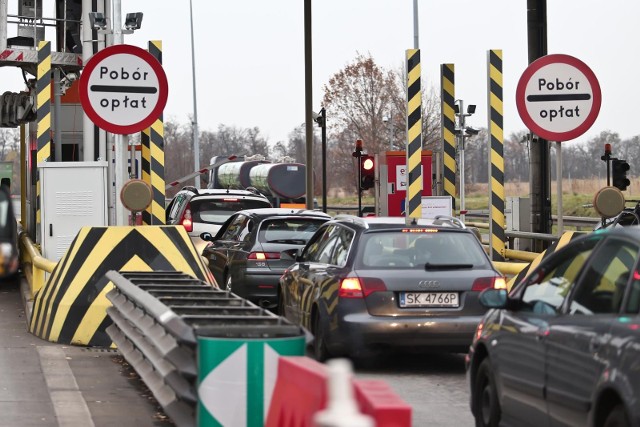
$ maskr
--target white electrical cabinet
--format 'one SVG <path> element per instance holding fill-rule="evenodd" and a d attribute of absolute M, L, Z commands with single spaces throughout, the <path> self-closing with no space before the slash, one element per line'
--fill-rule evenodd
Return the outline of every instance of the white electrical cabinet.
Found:
<path fill-rule="evenodd" d="M 108 226 L 107 197 L 107 170 L 108 164 L 105 160 L 95 162 L 47 162 L 38 164 L 41 189 L 41 217 L 38 240 L 41 244 L 42 257 L 57 262 L 64 255 L 81 228 L 85 226 Z"/>

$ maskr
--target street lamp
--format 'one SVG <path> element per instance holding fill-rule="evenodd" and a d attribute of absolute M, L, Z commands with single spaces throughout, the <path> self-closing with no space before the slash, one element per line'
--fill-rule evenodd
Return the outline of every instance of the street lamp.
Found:
<path fill-rule="evenodd" d="M 471 104 L 467 107 L 466 114 L 464 111 L 464 101 L 459 99 L 455 101 L 454 112 L 458 119 L 458 123 L 455 129 L 455 133 L 458 137 L 460 141 L 459 148 L 460 185 L 460 218 L 464 223 L 465 219 L 465 181 L 464 177 L 465 167 L 464 159 L 465 135 L 473 136 L 479 134 L 478 130 L 465 124 L 465 118 L 475 114 L 476 106 Z"/>
<path fill-rule="evenodd" d="M 193 118 L 192 127 L 193 139 L 194 161 L 195 171 L 200 170 L 200 162 L 198 126 L 197 109 L 196 86 L 196 77 L 195 54 L 194 42 L 193 19 L 193 14 L 192 1 L 190 0 L 190 12 L 191 34 L 191 45 L 192 67 L 193 100 Z M 200 187 L 200 178 L 198 174 L 195 178 L 195 186 L 198 190 Z"/>

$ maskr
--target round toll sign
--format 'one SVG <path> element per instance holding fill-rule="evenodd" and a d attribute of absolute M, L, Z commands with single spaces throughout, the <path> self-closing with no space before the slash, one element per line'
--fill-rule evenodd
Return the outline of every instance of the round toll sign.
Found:
<path fill-rule="evenodd" d="M 161 64 L 148 52 L 138 47 L 127 45 L 115 45 L 104 49 L 92 56 L 85 66 L 80 78 L 79 91 L 82 107 L 91 120 L 102 129 L 115 134 L 129 134 L 139 132 L 148 127 L 160 116 L 166 104 L 168 93 L 167 79 Z"/>
<path fill-rule="evenodd" d="M 527 127 L 535 134 L 547 140 L 558 142 L 566 141 L 576 138 L 584 133 L 591 127 L 598 115 L 601 104 L 601 92 L 599 84 L 594 74 L 588 66 L 578 59 L 568 55 L 558 54 L 553 54 L 542 57 L 530 64 L 519 80 L 516 92 L 517 107 L 521 118 Z"/>

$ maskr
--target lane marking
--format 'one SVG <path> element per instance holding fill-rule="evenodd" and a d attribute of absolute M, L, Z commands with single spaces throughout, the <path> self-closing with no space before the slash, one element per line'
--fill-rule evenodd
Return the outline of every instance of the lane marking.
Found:
<path fill-rule="evenodd" d="M 71 427 L 80 426 L 93 427 L 94 425 L 89 409 L 78 386 L 74 375 L 67 361 L 64 351 L 58 347 L 52 346 L 37 346 L 41 366 L 59 426 L 62 427 Z"/>

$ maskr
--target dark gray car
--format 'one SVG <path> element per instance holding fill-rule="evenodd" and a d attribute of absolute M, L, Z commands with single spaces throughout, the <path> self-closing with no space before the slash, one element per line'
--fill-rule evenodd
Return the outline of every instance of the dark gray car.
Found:
<path fill-rule="evenodd" d="M 208 233 L 202 233 L 201 238 L 210 243 L 203 249 L 203 256 L 208 259 L 210 269 L 218 283 L 224 288 L 265 308 L 275 308 L 277 304 L 277 287 L 280 276 L 293 261 L 289 258 L 281 259 L 281 251 L 301 249 L 322 224 L 331 219 L 329 215 L 316 211 L 279 208 L 244 209 L 231 216 L 221 227 L 215 237 Z"/>
<path fill-rule="evenodd" d="M 449 219 L 406 225 L 404 218 L 367 218 L 345 217 L 324 224 L 280 279 L 280 302 L 279 313 L 291 321 L 307 328 L 314 334 L 314 356 L 320 360 L 339 355 L 360 356 L 371 350 L 398 347 L 406 349 L 426 349 L 446 351 L 465 351 L 470 343 L 477 324 L 486 310 L 478 301 L 479 292 L 487 287 L 505 286 L 504 278 L 496 271 L 474 233 L 457 220 Z"/>
<path fill-rule="evenodd" d="M 640 273 L 638 263 L 640 252 L 640 228 L 635 226 L 598 231 L 577 239 L 551 255 L 508 293 L 504 290 L 488 290 L 481 293 L 481 302 L 491 309 L 479 325 L 467 359 L 472 409 L 478 426 L 512 425 L 517 426 L 640 426 Z"/>

